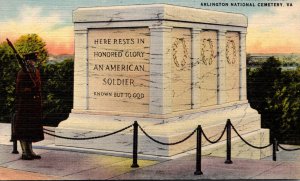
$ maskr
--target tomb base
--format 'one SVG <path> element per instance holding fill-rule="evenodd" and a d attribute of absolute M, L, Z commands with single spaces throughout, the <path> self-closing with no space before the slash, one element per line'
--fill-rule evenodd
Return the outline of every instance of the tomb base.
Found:
<path fill-rule="evenodd" d="M 216 106 L 204 108 L 185 114 L 179 114 L 165 115 L 161 117 L 152 115 L 132 115 L 128 116 L 120 115 L 113 115 L 94 113 L 90 111 L 77 110 L 73 110 L 68 119 L 60 123 L 55 132 L 56 135 L 75 138 L 80 138 L 95 137 L 114 132 L 133 124 L 137 120 L 139 124 L 150 136 L 159 141 L 167 143 L 171 143 L 179 141 L 186 137 L 196 129 L 198 125 L 201 125 L 206 135 L 212 140 L 216 140 L 221 134 L 224 129 L 227 119 L 231 119 L 232 124 L 247 141 L 256 146 L 263 146 L 269 144 L 269 131 L 265 129 L 261 129 L 260 115 L 245 102 L 229 104 L 225 107 L 220 107 Z M 72 140 L 56 138 L 54 143 L 59 146 L 64 146 L 82 148 L 128 153 L 132 153 L 133 133 L 133 126 L 128 129 L 107 137 L 95 139 L 83 140 Z M 156 143 L 151 140 L 139 129 L 138 136 L 138 154 L 151 155 L 169 158 L 195 149 L 196 143 L 196 133 L 187 140 L 180 144 L 168 146 Z M 232 157 L 258 159 L 271 155 L 270 148 L 260 150 L 249 147 L 240 140 L 232 129 Z M 203 155 L 219 156 L 226 157 L 226 133 L 218 144 L 212 145 L 202 137 L 202 143 Z"/>

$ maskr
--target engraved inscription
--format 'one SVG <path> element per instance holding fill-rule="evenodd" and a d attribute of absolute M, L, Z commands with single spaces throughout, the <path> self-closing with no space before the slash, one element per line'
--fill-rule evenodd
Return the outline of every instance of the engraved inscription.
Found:
<path fill-rule="evenodd" d="M 148 112 L 149 102 L 149 43 L 150 41 L 148 28 L 116 28 L 112 29 L 91 29 L 88 34 L 89 68 L 89 74 L 88 78 L 89 86 L 89 109 L 92 110 L 108 111 L 131 112 L 137 112 L 144 113 Z"/>

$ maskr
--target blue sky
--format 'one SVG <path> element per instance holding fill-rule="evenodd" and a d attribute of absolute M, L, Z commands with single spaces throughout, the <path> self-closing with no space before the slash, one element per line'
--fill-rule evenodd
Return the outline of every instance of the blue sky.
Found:
<path fill-rule="evenodd" d="M 37 33 L 45 39 L 49 47 L 60 47 L 61 51 L 65 47 L 65 51 L 72 51 L 73 34 L 72 11 L 80 7 L 104 6 L 121 5 L 143 4 L 164 3 L 191 7 L 246 14 L 248 17 L 249 22 L 247 38 L 247 48 L 249 52 L 259 53 L 263 52 L 268 53 L 276 52 L 281 53 L 300 53 L 300 42 L 294 38 L 300 35 L 300 4 L 299 0 L 211 0 L 192 0 L 188 1 L 178 0 L 50 0 L 0 0 L 0 43 L 8 36 L 14 39 L 23 34 L 32 33 Z M 201 6 L 201 3 L 214 3 L 255 3 L 257 6 L 257 3 L 283 3 L 286 7 L 236 7 L 232 6 L 224 7 L 215 7 Z M 287 7 L 285 3 L 292 3 L 294 7 Z M 55 48 L 52 51 L 56 52 Z"/>
<path fill-rule="evenodd" d="M 16 17 L 21 10 L 23 5 L 34 6 L 40 6 L 44 8 L 43 16 L 47 16 L 51 11 L 56 11 L 65 14 L 66 23 L 71 23 L 71 14 L 72 10 L 74 10 L 79 7 L 107 6 L 120 5 L 145 4 L 162 3 L 178 5 L 199 8 L 232 12 L 242 13 L 248 16 L 250 16 L 256 12 L 263 11 L 269 11 L 270 8 L 266 7 L 262 8 L 262 7 L 227 7 L 213 7 L 201 6 L 201 3 L 222 2 L 232 3 L 237 2 L 235 3 L 248 2 L 255 2 L 252 0 L 218 0 L 214 1 L 208 0 L 185 0 L 187 1 L 179 0 L 0 0 L 0 20 L 4 20 L 9 19 L 12 17 Z M 270 3 L 270 0 L 265 1 Z M 17 9 L 11 9 L 15 7 Z"/>

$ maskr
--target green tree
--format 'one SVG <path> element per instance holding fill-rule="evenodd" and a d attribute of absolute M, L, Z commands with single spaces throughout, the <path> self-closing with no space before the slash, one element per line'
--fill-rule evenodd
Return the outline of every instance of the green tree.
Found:
<path fill-rule="evenodd" d="M 262 127 L 269 128 L 271 131 L 271 138 L 275 137 L 282 142 L 296 143 L 300 136 L 300 127 L 299 123 L 300 113 L 300 69 L 293 71 L 290 70 L 282 71 L 280 61 L 274 57 L 270 57 L 267 61 L 263 63 L 261 67 L 256 69 L 248 70 L 248 80 L 247 84 L 248 88 L 248 99 L 252 107 L 258 110 L 262 118 Z"/>
<path fill-rule="evenodd" d="M 15 98 L 15 91 L 16 77 L 19 66 L 13 52 L 6 42 L 4 42 L 0 44 L 0 116 L 0 121 L 3 122 L 9 122 L 10 120 L 11 115 L 15 110 L 14 104 Z"/>
<path fill-rule="evenodd" d="M 248 70 L 247 82 L 248 84 L 248 99 L 254 109 L 257 109 L 261 114 L 264 113 L 265 107 L 266 107 L 266 103 L 265 99 L 275 94 L 274 84 L 276 80 L 280 79 L 281 75 L 281 64 L 279 60 L 274 57 L 269 57 L 267 61 L 263 63 L 261 67 L 253 70 L 252 71 Z"/>
<path fill-rule="evenodd" d="M 58 63 L 47 63 L 48 52 L 46 48 L 46 44 L 37 34 L 22 35 L 14 44 L 17 50 L 21 55 L 28 53 L 37 51 L 39 54 L 39 60 L 43 63 L 39 64 L 42 80 L 43 120 L 45 124 L 52 125 L 57 125 L 62 120 L 66 119 L 71 110 L 73 103 L 73 59 L 67 59 Z M 10 120 L 11 114 L 15 112 L 15 84 L 17 73 L 20 69 L 20 67 L 12 50 L 6 42 L 0 43 L 0 77 L 1 75 L 0 84 L 0 122 L 9 122 Z"/>
<path fill-rule="evenodd" d="M 271 135 L 277 134 L 279 127 L 278 121 L 273 120 L 280 116 L 281 112 L 270 112 L 268 108 L 268 104 L 267 100 L 272 99 L 276 91 L 274 87 L 276 81 L 281 78 L 281 64 L 279 60 L 274 57 L 269 57 L 267 61 L 263 63 L 261 67 L 249 72 L 248 79 L 247 84 L 248 82 L 248 99 L 252 107 L 257 110 L 261 114 L 262 120 L 262 127 L 271 128 Z"/>
<path fill-rule="evenodd" d="M 266 99 L 267 103 L 267 107 L 266 111 L 267 111 L 271 114 L 276 114 L 279 116 L 274 117 L 271 123 L 272 123 L 278 127 L 273 127 L 278 135 L 278 138 L 283 141 L 287 140 L 300 144 L 298 139 L 300 136 L 300 122 L 299 124 L 300 116 L 300 70 L 296 71 L 284 71 L 280 80 L 275 81 L 274 87 L 276 90 L 276 92 L 272 98 Z"/>
<path fill-rule="evenodd" d="M 0 45 L 0 78 L 1 76 L 0 83 L 0 115 L 1 113 L 0 120 L 2 122 L 9 122 L 11 116 L 15 111 L 15 89 L 17 72 L 20 70 L 20 66 L 12 50 L 8 45 L 7 42 L 2 42 Z M 47 58 L 48 54 L 46 47 L 46 43 L 36 34 L 28 34 L 20 37 L 14 44 L 18 52 L 22 55 L 32 52 L 37 51 L 39 54 L 39 60 L 45 62 Z"/>
<path fill-rule="evenodd" d="M 40 66 L 46 63 L 48 56 L 48 52 L 46 48 L 46 44 L 41 37 L 36 34 L 26 34 L 28 35 L 23 35 L 15 42 L 15 46 L 16 48 L 22 56 L 23 55 L 32 52 L 38 52 L 38 61 L 39 59 L 38 66 Z"/>
<path fill-rule="evenodd" d="M 41 68 L 42 84 L 43 82 L 42 88 L 43 94 L 42 92 L 43 98 L 43 119 L 45 124 L 50 125 L 56 126 L 59 122 L 67 118 L 70 112 L 73 105 L 73 70 L 74 70 L 73 66 L 74 64 L 73 59 L 67 59 L 59 63 L 50 64 L 46 64 Z"/>

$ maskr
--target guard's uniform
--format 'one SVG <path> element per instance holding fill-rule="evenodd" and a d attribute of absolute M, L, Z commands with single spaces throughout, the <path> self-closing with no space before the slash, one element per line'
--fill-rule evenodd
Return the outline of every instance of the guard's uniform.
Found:
<path fill-rule="evenodd" d="M 41 119 L 42 112 L 41 93 L 41 84 L 40 73 L 35 67 L 35 72 L 32 77 L 35 82 L 36 86 L 32 83 L 32 81 L 28 73 L 25 73 L 22 69 L 18 72 L 16 84 L 16 108 L 17 112 L 14 127 L 14 131 L 13 140 L 19 140 L 29 142 L 36 142 L 40 141 L 44 139 L 43 129 Z"/>

